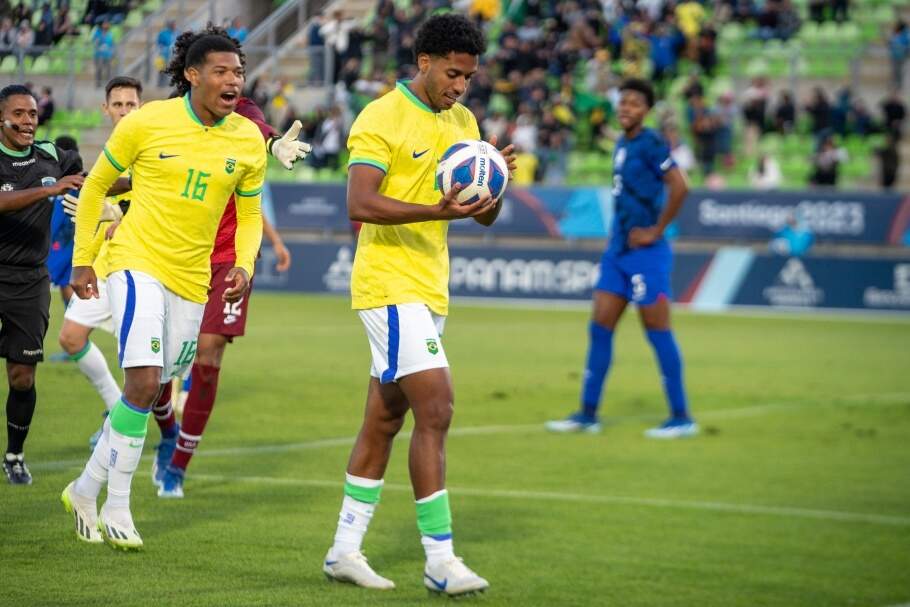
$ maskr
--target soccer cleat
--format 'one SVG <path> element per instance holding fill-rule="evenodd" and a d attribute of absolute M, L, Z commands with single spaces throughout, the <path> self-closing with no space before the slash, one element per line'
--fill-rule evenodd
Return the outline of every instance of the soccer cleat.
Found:
<path fill-rule="evenodd" d="M 172 466 L 167 466 L 161 482 L 159 486 L 157 495 L 162 498 L 180 499 L 184 497 L 183 489 L 184 473 Z"/>
<path fill-rule="evenodd" d="M 424 574 L 424 584 L 430 592 L 452 596 L 457 596 L 476 593 L 485 591 L 489 586 L 488 581 L 478 575 L 465 565 L 461 558 L 454 558 L 432 565 L 427 563 Z"/>
<path fill-rule="evenodd" d="M 62 491 L 61 500 L 67 512 L 73 514 L 77 538 L 81 541 L 89 543 L 104 543 L 98 528 L 97 513 L 96 501 L 89 498 L 85 498 L 75 493 L 75 480 Z"/>
<path fill-rule="evenodd" d="M 9 483 L 15 485 L 32 485 L 32 477 L 24 460 L 22 454 L 17 455 L 7 453 L 3 461 L 3 469 L 7 477 Z"/>
<path fill-rule="evenodd" d="M 595 417 L 589 416 L 581 412 L 570 415 L 567 419 L 546 421 L 545 426 L 546 430 L 559 433 L 571 433 L 575 432 L 582 433 L 599 433 L 602 428 L 600 421 Z"/>
<path fill-rule="evenodd" d="M 103 433 L 104 429 L 104 421 L 107 417 L 109 413 L 107 410 L 103 414 L 103 419 L 101 427 L 89 438 L 89 443 L 90 451 L 93 452 L 96 445 Z"/>
<path fill-rule="evenodd" d="M 98 520 L 97 525 L 104 542 L 116 549 L 121 549 L 125 551 L 140 550 L 143 546 L 143 542 L 132 521 L 131 516 L 128 511 L 121 518 L 127 519 L 126 521 L 116 520 L 106 512 L 106 506 L 103 506 Z"/>
<path fill-rule="evenodd" d="M 155 447 L 156 455 L 152 465 L 152 477 L 153 483 L 160 488 L 168 466 L 176 448 L 180 427 L 177 423 L 177 427 L 173 438 L 162 438 L 158 445 Z"/>
<path fill-rule="evenodd" d="M 695 422 L 688 418 L 670 418 L 658 427 L 652 428 L 645 431 L 645 436 L 649 438 L 662 439 L 670 439 L 690 437 L 697 435 L 699 431 L 699 427 Z"/>
<path fill-rule="evenodd" d="M 324 559 L 323 572 L 330 580 L 351 583 L 361 587 L 375 589 L 395 589 L 395 583 L 378 575 L 369 565 L 365 556 L 359 550 L 334 558 L 331 548 Z"/>

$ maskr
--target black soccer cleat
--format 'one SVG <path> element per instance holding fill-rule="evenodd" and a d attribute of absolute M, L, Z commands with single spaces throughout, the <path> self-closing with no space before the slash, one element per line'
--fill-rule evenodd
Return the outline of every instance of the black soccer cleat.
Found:
<path fill-rule="evenodd" d="M 7 477 L 9 483 L 15 485 L 28 485 L 32 484 L 32 477 L 21 455 L 17 456 L 11 454 L 7 454 L 3 461 L 3 469 Z"/>

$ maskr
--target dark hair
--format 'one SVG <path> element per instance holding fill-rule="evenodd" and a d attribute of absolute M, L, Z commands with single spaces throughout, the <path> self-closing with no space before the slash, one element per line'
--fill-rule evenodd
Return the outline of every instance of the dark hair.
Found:
<path fill-rule="evenodd" d="M 69 151 L 73 151 L 78 152 L 78 145 L 76 140 L 72 136 L 66 135 L 61 135 L 56 138 L 54 143 L 59 149 Z"/>
<path fill-rule="evenodd" d="M 210 23 L 205 29 L 198 32 L 186 31 L 179 36 L 174 45 L 172 61 L 163 72 L 171 77 L 170 83 L 181 96 L 190 91 L 191 85 L 184 75 L 186 68 L 201 66 L 205 61 L 208 54 L 212 52 L 228 52 L 238 54 L 241 64 L 245 67 L 245 56 L 241 49 L 240 42 L 229 35 L 225 29 Z"/>
<path fill-rule="evenodd" d="M 482 33 L 478 27 L 464 16 L 454 13 L 434 14 L 422 24 L 417 32 L 414 47 L 414 57 L 425 54 L 443 57 L 452 52 L 465 53 L 476 56 L 482 55 L 486 49 L 486 43 Z"/>
<path fill-rule="evenodd" d="M 640 93 L 644 96 L 649 107 L 653 107 L 655 102 L 655 94 L 653 88 L 650 83 L 642 79 L 635 78 L 631 78 L 624 81 L 620 87 L 620 91 L 632 91 Z"/>
<path fill-rule="evenodd" d="M 31 97 L 35 99 L 34 93 L 30 89 L 23 85 L 17 84 L 12 84 L 0 89 L 0 105 L 5 104 L 9 97 L 23 95 Z"/>
<path fill-rule="evenodd" d="M 135 78 L 124 76 L 118 76 L 111 79 L 105 86 L 105 100 L 108 100 L 113 89 L 118 88 L 132 88 L 136 90 L 137 94 L 141 99 L 143 88 L 141 82 Z"/>

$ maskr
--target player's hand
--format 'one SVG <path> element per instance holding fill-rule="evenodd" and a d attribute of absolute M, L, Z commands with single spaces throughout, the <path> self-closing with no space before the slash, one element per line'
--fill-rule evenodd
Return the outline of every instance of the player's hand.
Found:
<path fill-rule="evenodd" d="M 312 149 L 310 144 L 297 140 L 302 127 L 302 122 L 296 119 L 287 132 L 280 138 L 273 140 L 270 148 L 270 152 L 286 169 L 291 170 L 297 161 L 305 159 Z"/>
<path fill-rule="evenodd" d="M 72 189 L 80 189 L 85 181 L 85 177 L 77 174 L 75 175 L 69 175 L 61 178 L 53 184 L 49 186 L 47 186 L 52 196 L 56 196 L 65 194 Z"/>
<path fill-rule="evenodd" d="M 110 240 L 113 238 L 116 231 L 120 224 L 120 220 L 113 222 L 107 229 L 105 233 L 105 240 Z"/>
<path fill-rule="evenodd" d="M 222 296 L 222 300 L 229 303 L 234 303 L 241 300 L 249 287 L 250 278 L 247 272 L 243 268 L 237 267 L 233 267 L 228 273 L 225 278 L 225 282 L 231 283 L 231 286 L 226 289 Z"/>
<path fill-rule="evenodd" d="M 517 157 L 514 152 L 515 148 L 514 144 L 511 144 L 501 149 L 497 148 L 506 161 L 509 172 L 510 179 L 514 176 L 514 172 L 517 168 Z M 489 144 L 496 148 L 498 141 L 498 137 L 494 134 L 490 139 Z"/>
<path fill-rule="evenodd" d="M 275 268 L 279 272 L 286 272 L 289 268 L 291 264 L 291 254 L 285 245 L 281 242 L 273 243 L 273 249 L 277 260 Z"/>
<path fill-rule="evenodd" d="M 90 265 L 73 267 L 71 275 L 70 286 L 74 291 L 75 295 L 81 299 L 98 298 L 99 294 L 97 288 L 97 278 L 93 269 Z"/>
<path fill-rule="evenodd" d="M 457 197 L 464 187 L 460 184 L 456 183 L 442 199 L 435 206 L 438 213 L 438 218 L 450 220 L 472 217 L 483 214 L 495 205 L 494 199 L 489 196 L 484 196 L 479 200 L 471 204 L 463 205 L 457 201 Z"/>
<path fill-rule="evenodd" d="M 629 234 L 628 243 L 631 248 L 638 248 L 648 246 L 653 244 L 662 237 L 662 231 L 656 226 L 648 227 L 636 227 L 631 229 Z"/>

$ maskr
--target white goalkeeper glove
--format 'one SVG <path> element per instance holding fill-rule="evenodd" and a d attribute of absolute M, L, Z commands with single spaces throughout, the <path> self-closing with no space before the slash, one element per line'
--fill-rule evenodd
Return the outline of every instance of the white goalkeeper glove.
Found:
<path fill-rule="evenodd" d="M 280 138 L 272 138 L 269 143 L 268 151 L 274 157 L 287 169 L 292 170 L 293 166 L 297 161 L 305 159 L 312 149 L 310 144 L 297 139 L 302 127 L 302 123 L 296 119 L 287 132 Z"/>
<path fill-rule="evenodd" d="M 119 221 L 123 218 L 123 214 L 118 204 L 113 205 L 105 201 L 99 223 Z M 72 223 L 76 222 L 76 214 L 79 202 L 78 197 L 70 193 L 66 193 L 63 197 L 62 205 L 66 214 L 70 216 Z"/>

